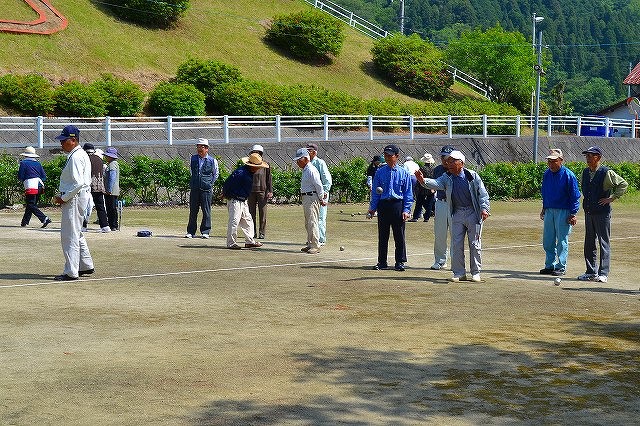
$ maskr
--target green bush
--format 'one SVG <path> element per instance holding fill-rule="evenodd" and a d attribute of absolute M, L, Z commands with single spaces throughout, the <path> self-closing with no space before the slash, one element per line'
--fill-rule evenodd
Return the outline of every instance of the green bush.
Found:
<path fill-rule="evenodd" d="M 15 157 L 2 153 L 4 154 L 0 154 L 0 206 L 5 206 L 14 204 L 20 197 L 23 192 L 21 182 L 17 179 L 19 164 Z"/>
<path fill-rule="evenodd" d="M 36 116 L 44 116 L 52 113 L 55 105 L 53 88 L 49 80 L 37 74 L 17 75 L 9 74 L 4 76 L 0 77 L 0 103 L 1 103 L 21 113 Z"/>
<path fill-rule="evenodd" d="M 296 164 L 295 168 L 290 168 L 283 170 L 273 167 L 272 171 L 273 201 L 280 203 L 291 203 L 300 201 L 300 185 L 302 173 L 301 169 Z"/>
<path fill-rule="evenodd" d="M 132 82 L 117 78 L 110 74 L 103 74 L 100 79 L 92 83 L 92 86 L 100 92 L 106 105 L 106 111 L 107 115 L 117 117 L 127 117 L 134 116 L 142 111 L 144 96 L 145 96 L 139 86 Z"/>
<path fill-rule="evenodd" d="M 332 55 L 337 56 L 341 51 L 344 39 L 343 24 L 337 19 L 325 13 L 315 10 L 310 10 L 288 15 L 281 15 L 275 17 L 266 33 L 265 40 L 270 43 L 289 52 L 295 57 L 306 60 L 327 60 Z"/>
<path fill-rule="evenodd" d="M 106 115 L 107 111 L 106 103 L 102 96 L 102 93 L 96 87 L 76 81 L 71 81 L 63 84 L 55 89 L 54 96 L 56 107 L 55 105 L 56 114 L 60 116 L 75 117 L 101 117 Z"/>
<path fill-rule="evenodd" d="M 164 82 L 157 85 L 152 91 L 149 96 L 148 105 L 152 114 L 163 116 L 171 115 L 172 116 L 197 116 L 205 114 L 205 95 L 192 85 L 189 84 Z"/>
<path fill-rule="evenodd" d="M 335 166 L 329 168 L 333 181 L 331 192 L 333 202 L 362 202 L 368 199 L 369 190 L 366 184 L 366 170 L 369 164 L 364 158 L 356 157 L 348 161 L 344 161 Z"/>
<path fill-rule="evenodd" d="M 175 25 L 179 18 L 184 15 L 189 6 L 189 0 L 165 0 L 161 1 L 155 0 L 112 0 L 106 5 L 115 15 L 127 21 L 150 27 L 165 28 L 169 28 Z"/>
<path fill-rule="evenodd" d="M 400 34 L 395 34 L 376 41 L 372 50 L 373 62 L 379 73 L 402 92 L 411 96 L 422 99 L 444 99 L 453 83 L 453 79 L 450 74 L 446 72 L 446 66 L 442 61 L 443 54 L 431 43 L 422 39 L 416 33 L 408 37 Z"/>
<path fill-rule="evenodd" d="M 201 91 L 205 96 L 208 108 L 215 111 L 220 109 L 218 103 L 218 99 L 222 90 L 226 85 L 238 82 L 242 80 L 241 72 L 238 68 L 215 60 L 206 60 L 190 59 L 179 65 L 175 80 L 178 83 L 184 83 L 191 84 Z"/>

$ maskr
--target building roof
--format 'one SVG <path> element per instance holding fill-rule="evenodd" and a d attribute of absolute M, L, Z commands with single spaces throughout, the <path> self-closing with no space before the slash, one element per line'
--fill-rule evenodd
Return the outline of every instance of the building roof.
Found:
<path fill-rule="evenodd" d="M 627 77 L 623 80 L 623 84 L 628 85 L 640 85 L 640 63 L 638 63 L 632 70 Z"/>

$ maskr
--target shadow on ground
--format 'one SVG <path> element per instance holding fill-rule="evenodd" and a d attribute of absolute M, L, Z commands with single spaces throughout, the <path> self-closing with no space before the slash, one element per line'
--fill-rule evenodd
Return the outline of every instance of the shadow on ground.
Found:
<path fill-rule="evenodd" d="M 294 422 L 301 424 L 402 424 L 428 422 L 443 423 L 447 418 L 477 423 L 511 423 L 636 424 L 640 414 L 640 348 L 640 323 L 602 323 L 573 319 L 569 321 L 570 334 L 566 341 L 549 342 L 539 341 L 518 342 L 527 349 L 521 351 L 505 350 L 485 344 L 470 344 L 453 346 L 438 352 L 431 359 L 407 352 L 370 350 L 344 346 L 330 352 L 294 353 L 292 357 L 301 368 L 295 380 L 299 383 L 322 383 L 335 390 L 329 394 L 313 396 L 294 404 L 273 405 L 254 400 L 221 400 L 212 402 L 192 423 L 199 425 L 234 424 L 257 424 L 264 425 Z"/>

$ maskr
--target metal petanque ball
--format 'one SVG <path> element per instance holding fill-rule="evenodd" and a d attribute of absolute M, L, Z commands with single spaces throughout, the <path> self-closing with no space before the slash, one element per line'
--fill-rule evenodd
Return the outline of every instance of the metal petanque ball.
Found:
<path fill-rule="evenodd" d="M 376 189 L 376 193 L 378 194 L 382 194 L 384 190 L 383 189 L 382 187 L 377 187 Z"/>
<path fill-rule="evenodd" d="M 560 277 L 556 277 L 558 278 L 555 278 L 554 283 L 556 286 L 560 285 L 562 281 Z"/>
<path fill-rule="evenodd" d="M 344 251 L 345 249 L 345 247 L 344 246 L 340 246 L 339 249 L 340 251 Z"/>
<path fill-rule="evenodd" d="M 351 213 L 351 217 L 354 217 L 355 215 L 355 213 Z"/>

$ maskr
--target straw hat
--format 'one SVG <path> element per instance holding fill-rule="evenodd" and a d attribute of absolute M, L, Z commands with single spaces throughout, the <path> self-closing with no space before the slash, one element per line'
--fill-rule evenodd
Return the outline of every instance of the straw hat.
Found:
<path fill-rule="evenodd" d="M 240 160 L 246 165 L 248 165 L 254 167 L 265 168 L 269 168 L 269 167 L 268 163 L 267 163 L 262 160 L 262 156 L 256 152 L 253 153 L 251 153 L 248 157 L 244 157 Z"/>
<path fill-rule="evenodd" d="M 21 156 L 33 158 L 39 158 L 39 155 L 36 154 L 35 148 L 31 146 L 27 146 L 24 151 L 24 152 L 19 155 Z"/>

